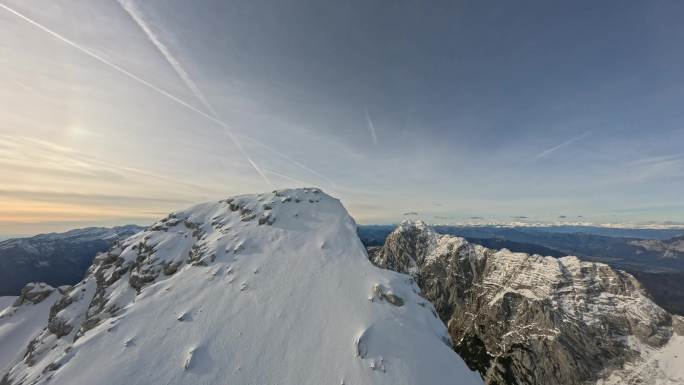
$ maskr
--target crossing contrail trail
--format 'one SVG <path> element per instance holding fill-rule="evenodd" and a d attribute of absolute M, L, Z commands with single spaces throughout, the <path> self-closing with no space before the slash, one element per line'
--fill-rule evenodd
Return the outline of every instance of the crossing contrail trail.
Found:
<path fill-rule="evenodd" d="M 133 0 L 117 0 L 121 6 L 144 32 L 150 41 L 160 52 L 175 71 L 179 77 L 187 87 L 213 117 L 219 119 L 218 115 L 214 108 L 194 81 L 188 72 L 176 58 L 156 34 L 147 22 Z M 335 184 L 330 179 L 323 175 L 265 144 L 258 141 L 252 138 L 247 137 L 248 140 L 265 148 L 270 152 L 290 162 L 296 166 L 304 170 L 325 180 L 331 187 L 335 188 Z M 276 174 L 294 181 L 298 179 L 285 176 L 281 174 Z M 376 143 L 378 139 L 373 135 Z"/>
<path fill-rule="evenodd" d="M 95 59 L 134 80 L 192 111 L 202 116 L 218 125 L 224 129 L 224 131 L 240 152 L 248 161 L 255 170 L 269 186 L 273 186 L 268 178 L 249 156 L 242 146 L 236 139 L 230 127 L 225 123 L 219 119 L 202 111 L 179 98 L 165 91 L 135 74 L 78 44 L 32 19 L 0 2 L 0 8 L 5 10 L 68 45 Z"/>
<path fill-rule="evenodd" d="M 338 188 L 333 181 L 324 175 L 312 169 L 297 161 L 285 154 L 253 138 L 246 136 L 242 137 L 253 143 L 263 147 L 272 153 L 290 162 L 301 169 L 310 173 L 322 179 L 327 183 L 334 189 Z"/>
<path fill-rule="evenodd" d="M 265 172 L 286 179 L 295 183 L 301 186 L 313 186 L 313 185 L 307 182 L 288 176 L 269 169 L 264 169 Z"/>
<path fill-rule="evenodd" d="M 176 72 L 179 77 L 187 87 L 213 117 L 219 119 L 218 114 L 187 71 L 155 33 L 143 16 L 140 10 L 136 5 L 134 0 L 117 0 L 123 8 L 143 31 L 151 42 L 160 52 L 167 61 Z M 261 142 L 249 137 L 245 137 L 250 141 L 259 145 L 265 148 L 270 152 L 288 161 L 298 167 L 326 181 L 331 187 L 336 188 L 335 184 L 328 178 L 320 173 L 306 166 L 286 155 Z M 297 180 L 294 178 L 283 176 L 291 180 Z M 282 174 L 277 175 L 282 176 Z"/>
<path fill-rule="evenodd" d="M 118 0 L 121 6 L 142 30 L 150 41 L 159 51 L 165 59 L 174 70 L 182 81 L 191 92 L 200 102 L 213 118 L 220 120 L 219 116 L 215 110 L 189 74 L 168 48 L 158 37 L 146 21 L 133 0 Z M 258 166 L 248 154 L 236 137 L 235 138 L 231 131 L 228 135 L 251 165 L 270 186 L 270 181 Z"/>
<path fill-rule="evenodd" d="M 118 0 L 119 4 L 130 16 L 133 20 L 142 30 L 154 46 L 159 50 L 162 55 L 171 66 L 186 86 L 201 103 L 212 116 L 217 117 L 218 115 L 199 88 L 190 75 L 175 57 L 168 48 L 159 38 L 154 32 L 150 26 L 145 20 L 139 9 L 136 5 L 133 0 Z"/>

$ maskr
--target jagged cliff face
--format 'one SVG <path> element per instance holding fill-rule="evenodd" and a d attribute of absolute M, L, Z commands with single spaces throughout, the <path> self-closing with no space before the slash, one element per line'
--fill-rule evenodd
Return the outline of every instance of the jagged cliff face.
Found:
<path fill-rule="evenodd" d="M 470 370 L 451 348 L 447 332 L 431 304 L 418 294 L 419 290 L 412 277 L 372 266 L 356 233 L 356 225 L 339 201 L 313 188 L 240 196 L 199 205 L 171 215 L 98 256 L 85 277 L 51 306 L 44 328 L 15 354 L 10 367 L 0 375 L 0 384 L 128 385 L 133 384 L 418 384 L 482 384 L 481 376 Z M 33 293 L 25 296 L 30 301 L 44 294 Z"/>
<path fill-rule="evenodd" d="M 644 295 L 637 281 L 629 274 L 614 270 L 605 264 L 584 262 L 575 257 L 555 258 L 493 250 L 469 243 L 462 238 L 437 234 L 422 222 L 404 222 L 387 239 L 385 245 L 371 256 L 372 261 L 379 266 L 414 275 L 426 298 L 433 302 L 441 318 L 447 323 L 455 348 L 472 368 L 479 370 L 490 384 L 546 384 L 630 383 L 638 380 L 645 384 L 674 384 L 684 382 L 684 373 L 672 373 L 659 364 L 651 352 L 684 350 L 681 338 L 673 335 L 673 330 L 681 332 L 681 320 L 673 317 Z"/>

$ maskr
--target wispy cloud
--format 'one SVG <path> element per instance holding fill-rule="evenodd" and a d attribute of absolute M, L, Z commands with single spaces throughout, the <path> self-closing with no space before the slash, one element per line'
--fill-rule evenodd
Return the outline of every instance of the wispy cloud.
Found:
<path fill-rule="evenodd" d="M 628 175 L 627 179 L 634 181 L 641 181 L 656 178 L 666 178 L 668 179 L 684 177 L 684 154 L 673 154 L 667 155 L 643 158 L 628 163 Z"/>
<path fill-rule="evenodd" d="M 365 106 L 364 109 L 366 119 L 371 136 L 374 144 L 377 145 L 378 143 L 375 126 L 372 120 L 368 110 Z"/>
<path fill-rule="evenodd" d="M 180 207 L 193 203 L 191 200 L 179 198 L 156 197 L 146 196 L 115 195 L 95 193 L 65 192 L 34 190 L 0 189 L 0 196 L 6 198 L 46 202 L 56 202 L 83 205 L 101 205 L 105 202 L 111 205 L 115 205 L 119 207 L 126 205 L 140 206 L 142 208 L 148 207 L 151 204 L 168 204 L 176 207 Z"/>
<path fill-rule="evenodd" d="M 108 218 L 152 218 L 160 216 L 155 213 L 173 210 L 193 202 L 224 195 L 225 191 L 218 191 L 166 175 L 134 168 L 85 155 L 77 151 L 45 141 L 22 137 L 0 135 L 0 167 L 2 171 L 3 183 L 0 189 L 0 226 L 4 222 L 30 222 Z"/>
<path fill-rule="evenodd" d="M 117 182 L 143 180 L 152 182 L 156 184 L 162 183 L 168 186 L 173 186 L 173 191 L 187 193 L 218 194 L 224 192 L 220 190 L 214 190 L 155 171 L 151 171 L 125 165 L 87 155 L 73 149 L 47 141 L 28 137 L 9 135 L 0 135 L 0 165 L 5 166 L 4 170 L 8 172 L 32 169 L 36 172 L 43 173 L 47 176 L 58 173 L 61 177 L 68 176 L 86 179 L 99 178 Z"/>
<path fill-rule="evenodd" d="M 678 164 L 684 161 L 684 154 L 673 154 L 669 155 L 664 155 L 652 157 L 643 158 L 635 160 L 629 163 L 630 166 L 659 165 L 657 164 Z"/>
<path fill-rule="evenodd" d="M 586 137 L 590 134 L 590 130 L 578 136 L 573 138 L 572 138 L 553 147 L 547 149 L 543 151 L 536 155 L 535 159 L 540 159 L 545 157 L 551 154 L 560 149 L 568 146 Z"/>

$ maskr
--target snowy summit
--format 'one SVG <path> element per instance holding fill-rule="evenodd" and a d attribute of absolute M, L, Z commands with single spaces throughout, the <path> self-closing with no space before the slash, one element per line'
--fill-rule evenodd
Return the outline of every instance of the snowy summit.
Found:
<path fill-rule="evenodd" d="M 356 225 L 339 201 L 313 188 L 233 197 L 217 202 L 201 204 L 173 214 L 113 247 L 110 251 L 97 257 L 84 279 L 54 304 L 45 325 L 8 365 L 8 372 L 0 383 L 5 384 L 226 384 L 482 384 L 480 376 L 470 370 L 452 349 L 448 334 L 432 305 L 421 296 L 411 276 L 373 267 L 356 233 Z"/>

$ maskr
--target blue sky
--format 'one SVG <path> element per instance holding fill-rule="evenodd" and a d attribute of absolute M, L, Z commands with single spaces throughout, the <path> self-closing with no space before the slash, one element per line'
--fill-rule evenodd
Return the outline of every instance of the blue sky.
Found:
<path fill-rule="evenodd" d="M 676 1 L 476 1 L 468 2 L 366 1 L 131 1 L 2 0 L 0 50 L 0 169 L 0 233 L 27 233 L 92 224 L 144 223 L 197 201 L 300 185 L 315 185 L 340 198 L 360 223 L 395 222 L 412 210 L 431 222 L 464 221 L 473 216 L 504 222 L 521 215 L 536 221 L 556 221 L 560 215 L 598 223 L 611 222 L 684 221 L 684 50 L 684 3 Z"/>

